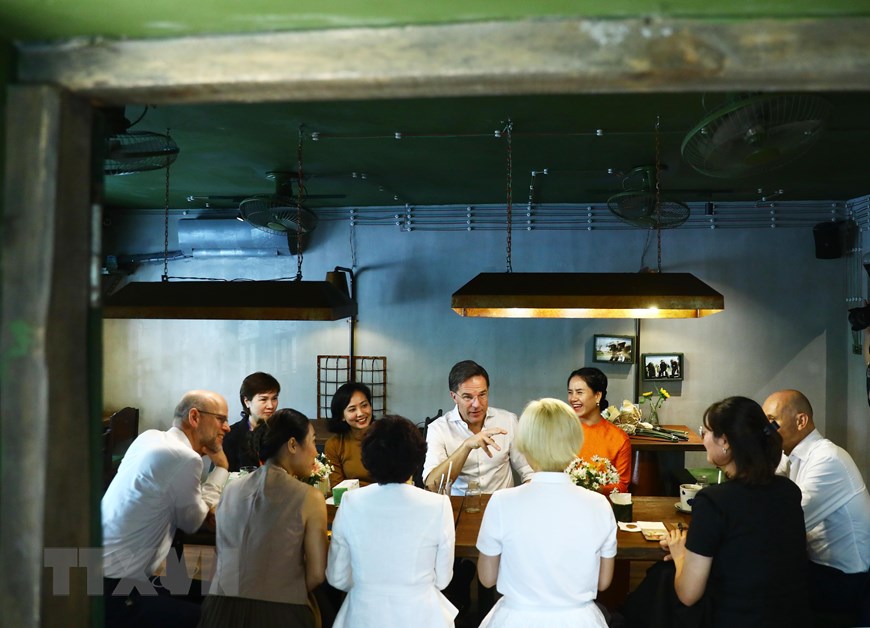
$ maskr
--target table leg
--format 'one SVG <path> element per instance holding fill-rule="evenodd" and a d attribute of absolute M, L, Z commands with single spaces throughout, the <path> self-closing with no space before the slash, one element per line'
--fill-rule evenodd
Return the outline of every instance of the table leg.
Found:
<path fill-rule="evenodd" d="M 644 496 L 654 496 L 663 494 L 663 489 L 659 467 L 659 463 L 657 452 L 641 450 L 634 450 L 633 455 L 631 482 L 631 491 L 633 495 Z"/>
<path fill-rule="evenodd" d="M 684 472 L 685 464 L 685 455 L 681 452 L 635 450 L 633 454 L 631 484 L 631 493 L 640 496 L 679 496 L 680 474 Z"/>

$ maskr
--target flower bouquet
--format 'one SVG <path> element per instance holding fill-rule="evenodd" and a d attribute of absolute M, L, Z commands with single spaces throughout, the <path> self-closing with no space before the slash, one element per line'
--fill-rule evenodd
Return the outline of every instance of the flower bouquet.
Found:
<path fill-rule="evenodd" d="M 565 470 L 575 485 L 591 490 L 597 491 L 600 487 L 618 483 L 620 478 L 617 471 L 609 459 L 595 455 L 588 461 L 576 457 Z"/>
<path fill-rule="evenodd" d="M 602 412 L 603 417 L 630 435 L 634 434 L 637 427 L 641 419 L 641 411 L 638 405 L 633 404 L 628 400 L 624 400 L 621 408 L 611 405 Z"/>
<path fill-rule="evenodd" d="M 325 496 L 329 491 L 329 475 L 334 471 L 334 467 L 330 464 L 324 453 L 321 453 L 315 458 L 311 474 L 306 481 L 310 485 L 319 487 Z"/>
<path fill-rule="evenodd" d="M 656 391 L 652 391 L 644 392 L 639 401 L 639 405 L 643 405 L 644 403 L 648 403 L 650 409 L 648 422 L 655 426 L 659 425 L 658 415 L 658 411 L 664 402 L 666 400 L 671 396 L 664 388 L 660 388 Z M 656 395 L 655 399 L 652 395 Z"/>
<path fill-rule="evenodd" d="M 671 396 L 664 388 L 660 388 L 657 394 L 651 391 L 643 393 L 639 404 L 633 404 L 628 400 L 624 400 L 621 408 L 612 405 L 602 412 L 602 416 L 631 436 L 641 436 L 674 442 L 688 440 L 688 432 L 661 427 L 658 423 L 657 413 L 664 401 Z M 645 403 L 649 403 L 651 410 L 650 414 L 651 422 L 642 421 L 642 413 L 641 406 Z M 659 396 L 653 400 L 654 394 Z"/>

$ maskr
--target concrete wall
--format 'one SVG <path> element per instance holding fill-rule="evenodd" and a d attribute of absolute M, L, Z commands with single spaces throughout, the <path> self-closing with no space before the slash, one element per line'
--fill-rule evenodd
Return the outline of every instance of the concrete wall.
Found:
<path fill-rule="evenodd" d="M 664 421 L 696 426 L 709 403 L 731 395 L 745 395 L 760 401 L 777 388 L 796 387 L 806 392 L 816 410 L 818 424 L 827 435 L 848 447 L 867 474 L 868 450 L 862 356 L 852 355 L 845 303 L 847 260 L 816 260 L 810 229 L 765 229 L 747 230 L 673 230 L 663 234 L 663 270 L 694 273 L 725 295 L 726 311 L 703 319 L 643 321 L 641 352 L 682 352 L 685 356 L 685 380 L 667 386 L 672 395 L 661 414 Z M 467 357 L 482 363 L 491 374 L 491 405 L 520 412 L 527 401 L 544 395 L 564 398 L 567 373 L 592 361 L 592 336 L 597 333 L 634 334 L 633 320 L 464 319 L 450 309 L 450 294 L 480 271 L 504 271 L 505 235 L 497 232 L 401 233 L 396 228 L 356 227 L 352 238 L 347 223 L 321 223 L 303 264 L 305 279 L 321 279 L 332 266 L 352 264 L 351 240 L 355 243 L 358 301 L 357 354 L 388 356 L 388 410 L 418 421 L 451 404 L 445 380 L 451 365 Z M 241 378 L 257 369 L 273 373 L 282 383 L 281 405 L 294 407 L 313 417 L 316 411 L 316 355 L 348 352 L 348 322 L 181 321 L 106 321 L 104 329 L 104 397 L 107 410 L 133 404 L 142 410 L 142 428 L 166 426 L 179 395 L 193 387 L 209 387 L 227 395 L 233 415 L 241 409 L 236 397 Z M 515 232 L 512 253 L 514 271 L 595 271 L 632 272 L 638 269 L 645 232 Z M 265 278 L 293 276 L 296 258 L 269 258 L 170 262 L 170 275 Z M 603 365 L 610 380 L 609 400 L 617 404 L 633 395 L 633 367 Z M 162 235 L 161 217 L 139 217 L 127 238 L 141 238 L 150 220 Z M 162 263 L 139 272 L 141 279 L 158 279 Z M 702 454 L 690 458 L 690 464 L 704 464 Z M 123 241 L 125 224 L 116 224 Z"/>

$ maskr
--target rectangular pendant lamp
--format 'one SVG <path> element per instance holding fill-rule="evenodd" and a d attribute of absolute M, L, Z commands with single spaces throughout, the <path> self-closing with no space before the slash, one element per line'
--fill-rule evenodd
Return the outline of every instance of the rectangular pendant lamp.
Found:
<path fill-rule="evenodd" d="M 103 318 L 148 319 L 285 320 L 336 320 L 356 316 L 357 305 L 347 292 L 347 284 L 342 275 L 342 281 L 188 281 L 166 282 L 132 282 L 104 298 Z"/>
<path fill-rule="evenodd" d="M 698 318 L 724 310 L 724 296 L 689 273 L 481 273 L 452 295 L 452 307 L 459 315 L 473 317 L 535 318 Z"/>

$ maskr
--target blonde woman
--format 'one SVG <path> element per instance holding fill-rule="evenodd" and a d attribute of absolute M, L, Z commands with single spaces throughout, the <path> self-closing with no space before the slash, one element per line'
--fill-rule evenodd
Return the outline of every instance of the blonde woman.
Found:
<path fill-rule="evenodd" d="M 583 432 L 574 410 L 564 402 L 556 399 L 541 399 L 529 403 L 520 418 L 516 445 L 534 470 L 530 483 L 494 493 L 486 509 L 477 542 L 479 552 L 478 571 L 480 582 L 489 588 L 495 584 L 503 596 L 481 623 L 481 628 L 514 627 L 518 628 L 586 626 L 606 628 L 607 623 L 594 602 L 598 592 L 611 584 L 616 552 L 616 524 L 610 505 L 603 495 L 574 485 L 563 470 L 576 456 L 582 445 Z"/>

